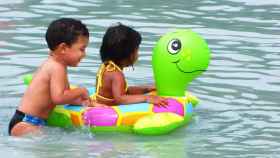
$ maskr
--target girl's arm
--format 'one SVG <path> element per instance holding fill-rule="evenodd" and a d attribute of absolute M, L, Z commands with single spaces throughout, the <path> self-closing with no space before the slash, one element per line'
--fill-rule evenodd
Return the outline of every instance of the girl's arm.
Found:
<path fill-rule="evenodd" d="M 151 92 L 151 91 L 155 91 L 156 89 L 154 85 L 150 86 L 130 86 L 129 85 L 127 94 L 143 94 Z"/>
<path fill-rule="evenodd" d="M 112 82 L 112 94 L 116 105 L 117 104 L 128 104 L 144 102 L 154 103 L 159 105 L 162 106 L 166 105 L 168 103 L 163 98 L 156 96 L 145 95 L 137 94 L 131 95 L 126 93 L 125 90 L 125 82 L 124 75 L 121 73 L 116 73 L 113 75 Z M 135 88 L 137 89 L 135 90 L 141 90 L 139 89 Z"/>

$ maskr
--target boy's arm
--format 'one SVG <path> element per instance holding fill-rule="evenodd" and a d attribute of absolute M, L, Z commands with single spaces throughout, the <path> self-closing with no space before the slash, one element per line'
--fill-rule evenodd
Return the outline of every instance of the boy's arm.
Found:
<path fill-rule="evenodd" d="M 50 95 L 53 103 L 57 105 L 58 104 L 67 104 L 76 103 L 76 101 L 79 97 L 83 97 L 81 98 L 85 99 L 88 97 L 88 93 L 86 89 L 84 88 L 80 88 L 70 89 L 69 86 L 67 75 L 67 69 L 61 66 L 58 66 L 51 72 L 50 77 Z"/>

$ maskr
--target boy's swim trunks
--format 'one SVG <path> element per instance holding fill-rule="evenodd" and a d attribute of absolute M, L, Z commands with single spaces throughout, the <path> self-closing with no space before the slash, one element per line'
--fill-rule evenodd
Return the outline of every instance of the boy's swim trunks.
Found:
<path fill-rule="evenodd" d="M 42 126 L 46 125 L 46 121 L 45 120 L 38 117 L 26 114 L 24 112 L 17 110 L 16 111 L 11 120 L 9 124 L 8 132 L 10 136 L 11 135 L 11 131 L 12 129 L 17 123 L 22 122 L 26 122 L 33 125 L 38 126 Z"/>

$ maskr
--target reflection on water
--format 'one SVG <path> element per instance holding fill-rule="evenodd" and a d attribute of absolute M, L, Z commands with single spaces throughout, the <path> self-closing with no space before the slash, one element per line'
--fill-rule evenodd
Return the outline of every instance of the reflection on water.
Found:
<path fill-rule="evenodd" d="M 7 1 L 1 0 L 0 5 L 0 102 L 1 107 L 0 116 L 0 154 L 6 157 L 60 157 L 193 157 L 277 157 L 280 153 L 279 125 L 280 113 L 279 101 L 280 83 L 280 47 L 279 36 L 280 24 L 279 18 L 280 12 L 280 2 L 273 0 L 260 1 L 256 0 L 223 0 L 219 1 L 209 0 L 198 1 L 192 0 L 185 1 L 181 0 L 162 1 L 158 0 L 151 1 L 111 0 L 81 0 L 77 1 L 69 0 L 60 1 L 50 0 L 31 0 L 27 1 L 19 0 Z M 48 49 L 43 37 L 49 22 L 59 17 L 72 17 L 80 19 L 87 24 L 90 31 L 90 43 L 87 56 L 82 62 L 79 67 L 70 69 L 70 81 L 74 84 L 85 86 L 91 86 L 95 84 L 95 74 L 100 63 L 98 51 L 102 37 L 107 27 L 114 23 L 119 22 L 129 25 L 140 31 L 143 37 L 143 43 L 141 44 L 139 61 L 135 66 L 135 70 L 127 69 L 126 74 L 129 84 L 152 84 L 151 53 L 153 46 L 160 36 L 169 31 L 183 28 L 192 29 L 202 35 L 207 41 L 212 51 L 212 59 L 208 71 L 191 83 L 188 89 L 201 99 L 200 106 L 197 107 L 195 117 L 188 127 L 182 128 L 167 136 L 149 137 L 144 137 L 127 134 L 105 134 L 92 135 L 87 131 L 70 131 L 54 128 L 47 128 L 43 136 L 21 139 L 12 138 L 7 136 L 7 124 L 19 101 L 25 88 L 22 82 L 22 76 L 27 73 L 33 72 L 36 68 L 48 55 Z"/>

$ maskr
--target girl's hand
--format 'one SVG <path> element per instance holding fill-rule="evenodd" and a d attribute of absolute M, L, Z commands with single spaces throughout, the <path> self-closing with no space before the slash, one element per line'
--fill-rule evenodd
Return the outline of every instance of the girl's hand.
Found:
<path fill-rule="evenodd" d="M 155 104 L 153 105 L 165 107 L 168 105 L 168 101 L 164 98 L 162 97 L 149 95 L 148 97 L 147 95 L 147 102 L 150 103 Z"/>

